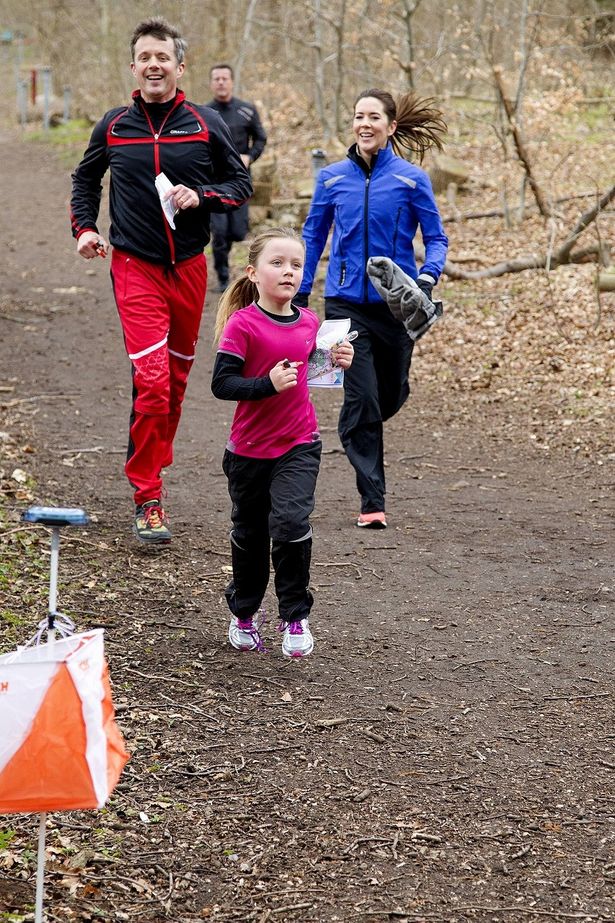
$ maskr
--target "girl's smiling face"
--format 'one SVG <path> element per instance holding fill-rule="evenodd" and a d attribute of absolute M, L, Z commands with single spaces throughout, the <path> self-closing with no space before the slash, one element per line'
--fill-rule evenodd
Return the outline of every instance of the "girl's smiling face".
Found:
<path fill-rule="evenodd" d="M 381 149 L 386 148 L 389 139 L 395 132 L 397 125 L 397 121 L 389 121 L 382 101 L 374 97 L 364 97 L 357 102 L 353 121 L 353 131 L 359 153 L 369 164 L 373 155 Z"/>
<path fill-rule="evenodd" d="M 249 265 L 246 271 L 249 279 L 256 285 L 259 295 L 259 305 L 272 313 L 292 313 L 290 302 L 298 290 L 302 280 L 304 261 L 304 249 L 301 241 L 288 238 L 273 238 L 268 240 L 253 266 Z"/>

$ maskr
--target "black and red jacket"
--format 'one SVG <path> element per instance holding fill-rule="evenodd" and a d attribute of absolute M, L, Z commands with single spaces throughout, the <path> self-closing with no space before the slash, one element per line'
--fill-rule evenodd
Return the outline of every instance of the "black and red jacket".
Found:
<path fill-rule="evenodd" d="M 210 237 L 209 220 L 210 212 L 225 212 L 238 207 L 252 195 L 252 187 L 249 175 L 220 116 L 210 108 L 187 101 L 180 90 L 157 132 L 138 90 L 133 93 L 133 105 L 108 111 L 93 130 L 88 148 L 72 177 L 71 219 L 73 236 L 77 238 L 88 229 L 98 232 L 97 222 L 102 193 L 101 181 L 108 168 L 111 172 L 109 206 L 111 221 L 109 238 L 112 245 L 149 261 L 169 265 L 202 253 Z M 181 211 L 175 218 L 176 230 L 172 231 L 164 216 L 154 181 L 158 172 L 164 172 L 173 185 L 181 183 L 198 191 L 200 207 Z"/>

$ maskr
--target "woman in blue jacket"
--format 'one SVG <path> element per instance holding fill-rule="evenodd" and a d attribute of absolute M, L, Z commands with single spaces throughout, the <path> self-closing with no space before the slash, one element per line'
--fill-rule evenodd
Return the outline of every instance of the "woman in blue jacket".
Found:
<path fill-rule="evenodd" d="M 368 279 L 366 266 L 369 256 L 389 257 L 430 296 L 444 266 L 448 243 L 427 173 L 400 155 L 403 150 L 421 159 L 430 146 L 442 147 L 441 138 L 447 129 L 439 111 L 408 93 L 396 102 L 388 92 L 373 88 L 362 92 L 355 103 L 353 125 L 354 141 L 345 160 L 321 169 L 303 232 L 306 248 L 306 259 L 302 285 L 294 303 L 307 304 L 316 270 L 331 228 L 333 232 L 325 288 L 325 314 L 327 318 L 351 318 L 352 328 L 358 330 L 353 365 L 345 372 L 345 393 L 338 426 L 341 443 L 355 471 L 361 503 L 357 526 L 372 528 L 386 528 L 383 423 L 401 409 L 409 394 L 408 378 L 413 344 L 400 321 L 395 318 Z M 417 270 L 412 242 L 419 226 L 425 248 L 425 261 Z"/>

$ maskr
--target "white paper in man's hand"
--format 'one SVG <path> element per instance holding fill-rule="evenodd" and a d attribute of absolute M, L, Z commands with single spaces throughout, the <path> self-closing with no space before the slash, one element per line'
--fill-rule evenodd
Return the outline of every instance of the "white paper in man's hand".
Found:
<path fill-rule="evenodd" d="M 174 218 L 177 212 L 172 198 L 165 199 L 166 194 L 173 188 L 173 185 L 165 174 L 162 172 L 155 177 L 155 185 L 160 199 L 164 214 L 171 228 L 175 230 Z"/>

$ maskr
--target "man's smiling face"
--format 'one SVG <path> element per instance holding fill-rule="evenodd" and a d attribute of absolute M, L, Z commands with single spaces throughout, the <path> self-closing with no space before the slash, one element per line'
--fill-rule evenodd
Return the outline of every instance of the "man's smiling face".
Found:
<path fill-rule="evenodd" d="M 131 64 L 131 70 L 137 82 L 138 87 L 145 102 L 166 102 L 175 96 L 177 89 L 177 81 L 184 70 L 184 63 L 178 65 L 173 38 L 168 37 L 162 40 L 149 35 L 144 35 L 137 40 L 134 49 L 134 60 Z"/>

